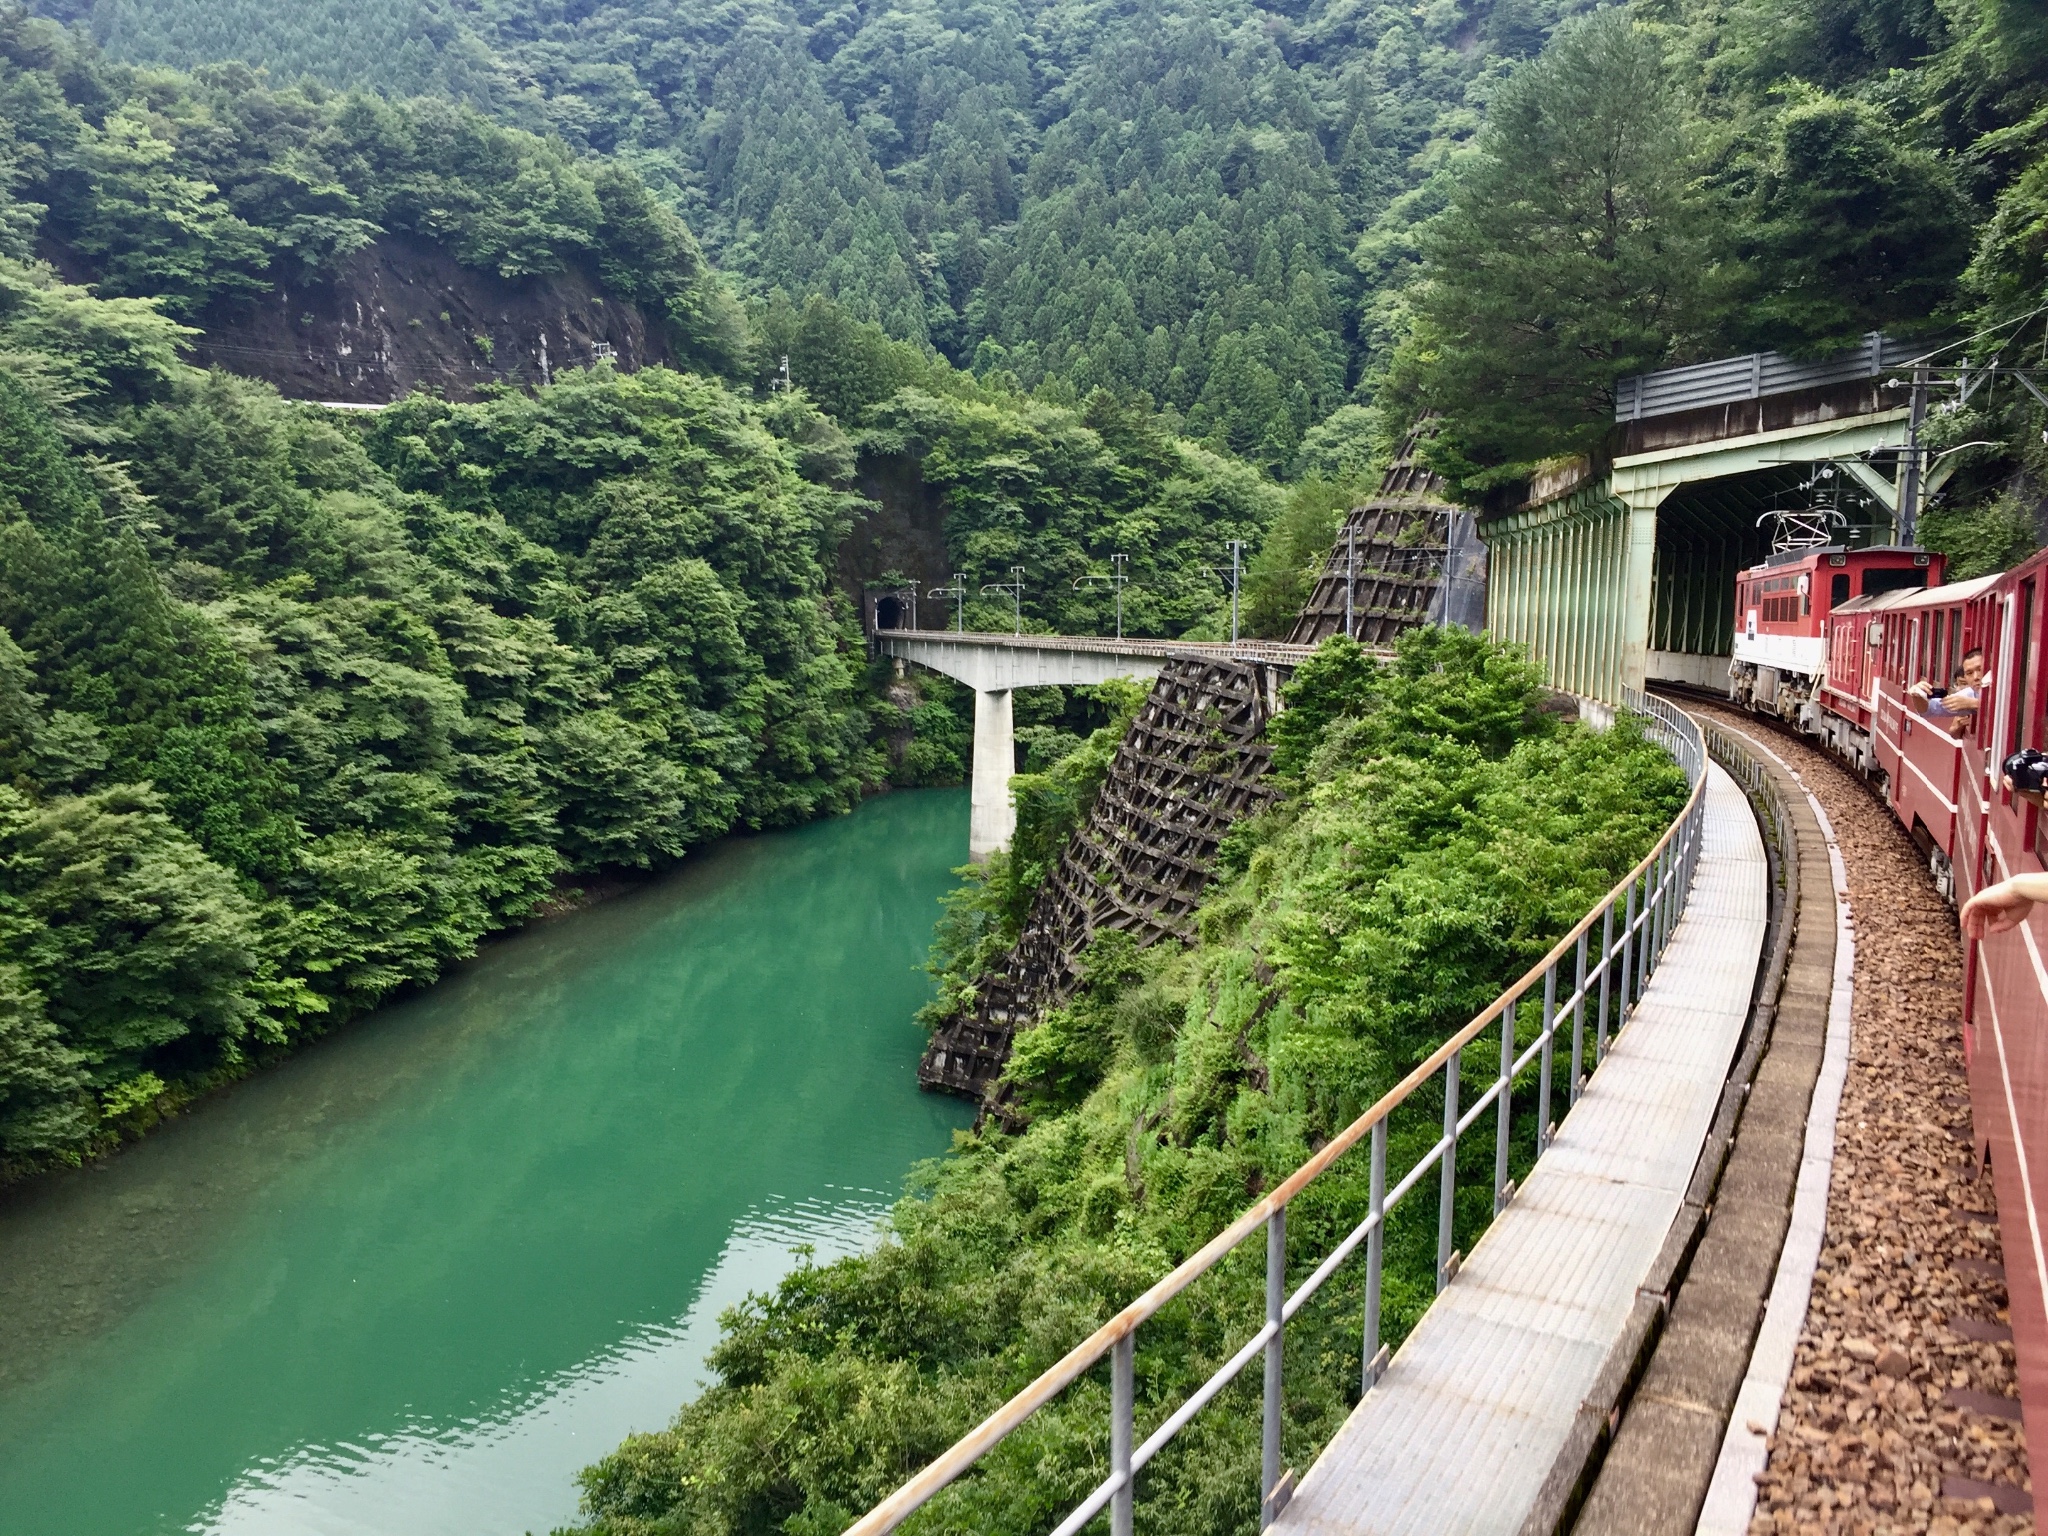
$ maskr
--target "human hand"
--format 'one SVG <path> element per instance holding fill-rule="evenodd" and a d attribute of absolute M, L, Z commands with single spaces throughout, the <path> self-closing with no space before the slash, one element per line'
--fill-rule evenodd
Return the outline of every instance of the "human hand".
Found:
<path fill-rule="evenodd" d="M 2014 883 L 2008 880 L 1986 888 L 1968 901 L 1961 912 L 1961 924 L 1965 933 L 1972 939 L 1982 939 L 1992 934 L 2011 930 L 2026 920 L 2035 902 L 2014 887 Z"/>

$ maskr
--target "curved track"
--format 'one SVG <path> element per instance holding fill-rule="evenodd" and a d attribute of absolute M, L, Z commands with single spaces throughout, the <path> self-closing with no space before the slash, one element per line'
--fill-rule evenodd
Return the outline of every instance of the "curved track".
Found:
<path fill-rule="evenodd" d="M 1919 852 L 1867 786 L 1814 745 L 1751 715 L 1689 695 L 1685 706 L 1762 737 L 1801 777 L 1832 820 L 1845 864 L 1857 939 L 1852 1054 L 1839 1120 L 1824 1242 L 1792 1379 L 1760 1484 L 1753 1533 L 2032 1532 L 2026 1457 L 2020 1424 L 1991 1181 L 1977 1176 L 1970 1151 L 1970 1114 L 1959 1020 L 1961 950 L 1953 909 L 1938 895 Z"/>

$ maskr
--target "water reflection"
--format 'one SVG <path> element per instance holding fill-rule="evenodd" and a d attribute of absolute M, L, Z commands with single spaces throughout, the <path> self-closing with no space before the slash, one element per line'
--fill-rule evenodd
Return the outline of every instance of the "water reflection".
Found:
<path fill-rule="evenodd" d="M 614 1346 L 491 1414 L 443 1425 L 421 1420 L 392 1433 L 367 1435 L 360 1444 L 308 1445 L 248 1469 L 218 1507 L 187 1528 L 211 1536 L 356 1536 L 399 1529 L 421 1536 L 466 1536 L 483 1527 L 517 1529 L 523 1520 L 541 1529 L 573 1517 L 574 1492 L 563 1488 L 556 1463 L 565 1443 L 588 1444 L 587 1461 L 601 1455 L 631 1431 L 661 1426 L 700 1385 L 702 1361 L 718 1337 L 718 1316 L 751 1293 L 768 1289 L 790 1269 L 793 1248 L 807 1244 L 821 1263 L 860 1251 L 872 1240 L 889 1201 L 883 1192 L 862 1189 L 839 1204 L 823 1200 L 776 1201 L 748 1214 L 733 1232 L 686 1314 L 671 1323 L 637 1329 Z"/>

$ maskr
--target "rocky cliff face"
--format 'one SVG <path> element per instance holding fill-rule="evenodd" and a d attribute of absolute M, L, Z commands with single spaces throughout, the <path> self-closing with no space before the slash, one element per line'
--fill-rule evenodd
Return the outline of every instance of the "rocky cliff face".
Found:
<path fill-rule="evenodd" d="M 577 271 L 514 280 L 463 266 L 437 246 L 389 235 L 350 257 L 332 279 L 282 286 L 262 298 L 217 304 L 202 317 L 196 361 L 267 380 L 291 398 L 380 405 L 422 388 L 456 399 L 470 398 L 483 383 L 545 383 L 556 371 L 610 357 L 622 371 L 667 361 L 669 353 L 660 318 L 607 295 L 593 277 Z"/>

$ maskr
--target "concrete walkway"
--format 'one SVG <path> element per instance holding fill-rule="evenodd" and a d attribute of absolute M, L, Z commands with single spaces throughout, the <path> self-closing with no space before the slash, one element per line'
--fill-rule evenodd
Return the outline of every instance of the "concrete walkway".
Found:
<path fill-rule="evenodd" d="M 1689 905 L 1636 1012 L 1509 1209 L 1496 1221 L 1305 1478 L 1274 1530 L 1318 1536 L 1411 1533 L 1421 1536 L 1519 1531 L 1680 1210 L 1747 1017 L 1767 920 L 1767 859 L 1744 793 L 1720 767 L 1710 766 L 1702 856 Z"/>

